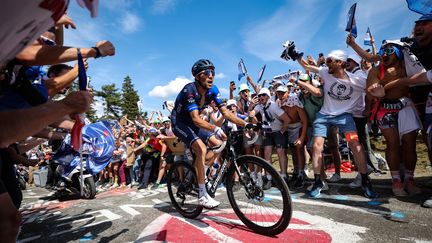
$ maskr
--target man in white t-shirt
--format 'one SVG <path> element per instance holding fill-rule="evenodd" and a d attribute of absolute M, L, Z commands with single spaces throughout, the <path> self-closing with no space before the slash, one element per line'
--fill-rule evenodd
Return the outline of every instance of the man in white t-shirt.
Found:
<path fill-rule="evenodd" d="M 271 156 L 272 156 L 273 149 L 275 146 L 278 155 L 282 177 L 287 181 L 287 155 L 286 151 L 287 143 L 287 131 L 290 120 L 287 114 L 271 99 L 271 94 L 268 88 L 262 88 L 258 94 L 259 104 L 252 103 L 249 109 L 252 117 L 257 111 L 261 114 L 263 126 L 264 134 L 264 139 L 263 143 L 264 149 L 264 157 L 267 161 L 272 162 Z"/>
<path fill-rule="evenodd" d="M 324 82 L 323 92 L 324 102 L 313 124 L 313 135 L 314 139 L 312 160 L 313 162 L 315 182 L 309 194 L 312 197 L 318 197 L 324 185 L 320 177 L 320 171 L 322 164 L 322 155 L 323 147 L 328 128 L 332 125 L 337 126 L 342 133 L 344 133 L 349 146 L 352 151 L 362 177 L 362 188 L 365 196 L 369 198 L 373 198 L 377 196 L 373 190 L 369 179 L 367 175 L 367 169 L 364 149 L 359 141 L 354 121 L 351 113 L 359 97 L 363 96 L 366 79 L 364 77 L 345 72 L 344 67 L 347 60 L 347 56 L 342 50 L 334 50 L 327 56 L 326 63 L 327 67 L 318 67 L 309 65 L 303 58 L 298 60 L 301 66 L 307 71 L 318 73 Z"/>

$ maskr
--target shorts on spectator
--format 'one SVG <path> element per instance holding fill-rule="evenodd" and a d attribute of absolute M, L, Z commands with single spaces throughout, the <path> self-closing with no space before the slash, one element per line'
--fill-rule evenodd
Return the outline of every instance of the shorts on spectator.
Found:
<path fill-rule="evenodd" d="M 274 146 L 277 148 L 286 148 L 287 146 L 287 139 L 288 133 L 286 132 L 282 134 L 281 132 L 272 132 L 268 133 L 265 133 L 264 138 L 263 145 L 266 146 Z"/>
<path fill-rule="evenodd" d="M 353 121 L 352 115 L 348 113 L 344 113 L 340 115 L 334 116 L 328 115 L 324 115 L 320 113 L 318 113 L 314 122 L 313 123 L 313 133 L 314 137 L 327 137 L 327 133 L 331 125 L 338 127 L 340 132 L 343 133 L 357 131 L 356 128 L 354 120 Z"/>

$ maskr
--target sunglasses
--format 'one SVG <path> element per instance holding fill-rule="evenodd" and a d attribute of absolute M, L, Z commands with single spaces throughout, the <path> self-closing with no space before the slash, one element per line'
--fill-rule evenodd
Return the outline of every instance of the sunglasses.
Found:
<path fill-rule="evenodd" d="M 201 72 L 203 73 L 203 74 L 207 76 L 211 76 L 210 75 L 214 77 L 215 75 L 215 71 L 211 69 L 207 69 Z"/>
<path fill-rule="evenodd" d="M 227 108 L 231 110 L 233 107 L 237 107 L 234 105 L 228 105 Z"/>
<path fill-rule="evenodd" d="M 338 60 L 334 60 L 331 58 L 327 58 L 325 62 L 327 63 L 325 64 L 331 64 L 329 63 L 340 61 Z"/>
<path fill-rule="evenodd" d="M 395 53 L 395 49 L 393 48 L 383 48 L 385 49 L 380 49 L 379 53 L 377 53 L 381 56 L 383 56 L 385 54 L 388 56 L 393 54 Z"/>
<path fill-rule="evenodd" d="M 249 93 L 249 90 L 244 90 L 239 93 Z"/>
<path fill-rule="evenodd" d="M 258 97 L 262 97 L 266 96 L 266 94 L 259 94 Z"/>

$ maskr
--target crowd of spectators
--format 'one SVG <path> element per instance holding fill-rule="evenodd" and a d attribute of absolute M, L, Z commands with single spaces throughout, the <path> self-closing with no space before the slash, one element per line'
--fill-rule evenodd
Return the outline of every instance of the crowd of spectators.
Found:
<path fill-rule="evenodd" d="M 271 163 L 277 159 L 279 172 L 293 190 L 301 190 L 306 184 L 306 164 L 311 161 L 314 174 L 312 186 L 308 189 L 309 196 L 316 197 L 328 187 L 322 165 L 323 147 L 327 143 L 332 152 L 336 170 L 329 181 L 335 182 L 341 179 L 340 168 L 339 140 L 344 139 L 351 150 L 360 175 L 349 185 L 354 188 L 361 187 L 366 197 L 373 198 L 377 196 L 372 188 L 368 174 L 375 169 L 376 159 L 370 145 L 368 124 L 375 123 L 379 128 L 386 141 L 386 158 L 392 178 L 392 193 L 398 197 L 412 196 L 422 192 L 413 179 L 417 160 L 416 141 L 420 130 L 429 138 L 432 112 L 431 102 L 426 102 L 431 95 L 430 90 L 432 59 L 432 14 L 425 14 L 417 20 L 409 37 L 394 41 L 386 40 L 376 52 L 374 47 L 370 53 L 359 46 L 351 35 L 347 36 L 346 42 L 356 54 L 348 55 L 343 51 L 335 50 L 326 55 L 320 54 L 316 61 L 309 55 L 305 60 L 299 52 L 289 57 L 298 62 L 304 70 L 292 73 L 285 79 L 276 78 L 267 82 L 269 86 L 265 87 L 255 83 L 250 76 L 237 89 L 235 83 L 229 84 L 230 96 L 224 103 L 231 113 L 248 122 L 262 124 L 261 136 L 251 144 L 246 132 L 237 150 L 243 154 L 252 154 L 262 157 Z M 83 113 L 88 110 L 92 101 L 92 90 L 70 92 L 66 91 L 78 74 L 78 66 L 71 67 L 64 63 L 77 60 L 80 54 L 84 59 L 111 56 L 115 55 L 115 47 L 111 42 L 104 40 L 97 42 L 94 47 L 63 47 L 63 28 L 77 28 L 65 12 L 68 1 L 59 1 L 48 6 L 51 14 L 43 18 L 39 26 L 30 27 L 24 36 L 14 36 L 14 30 L 8 33 L 16 42 L 1 47 L 7 51 L 1 53 L 0 70 L 0 147 L 0 237 L 7 242 L 15 242 L 21 221 L 19 210 L 23 194 L 17 185 L 14 164 L 20 163 L 29 166 L 29 184 L 33 183 L 31 173 L 41 167 L 51 170 L 48 186 L 57 187 L 51 155 L 58 144 L 70 130 L 75 122 L 70 115 Z M 131 121 L 126 117 L 119 119 L 120 129 L 114 129 L 115 147 L 112 159 L 108 166 L 96 176 L 99 190 L 127 187 L 158 189 L 164 186 L 165 175 L 171 163 L 177 160 L 190 159 L 188 148 L 174 154 L 169 147 L 175 139 L 168 115 L 163 116 L 161 112 L 154 112 L 150 118 Z M 212 104 L 200 113 L 202 119 L 225 129 L 242 130 L 223 118 L 216 105 Z M 271 177 L 266 176 L 262 181 L 262 187 L 271 187 Z M 288 163 L 288 149 L 293 165 L 290 171 Z M 57 100 L 51 99 L 57 94 L 63 94 L 64 98 Z M 432 199 L 422 205 L 432 208 Z M 49 66 L 48 71 L 44 72 L 42 66 Z M 425 139 L 430 149 L 430 139 Z M 217 158 L 214 163 L 220 163 Z"/>

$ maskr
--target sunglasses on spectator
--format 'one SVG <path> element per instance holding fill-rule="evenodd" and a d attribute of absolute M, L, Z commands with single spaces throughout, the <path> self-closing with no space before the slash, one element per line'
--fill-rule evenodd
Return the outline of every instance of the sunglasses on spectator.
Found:
<path fill-rule="evenodd" d="M 393 48 L 383 48 L 382 50 L 381 48 L 378 54 L 381 56 L 383 56 L 385 54 L 388 56 L 393 54 L 395 53 L 395 49 Z"/>
<path fill-rule="evenodd" d="M 40 36 L 40 38 L 45 45 L 53 46 L 56 45 L 56 42 L 44 36 Z"/>
<path fill-rule="evenodd" d="M 244 90 L 239 93 L 249 93 L 251 91 L 247 90 Z"/>
<path fill-rule="evenodd" d="M 231 110 L 233 107 L 237 107 L 234 105 L 228 105 L 227 108 Z"/>
<path fill-rule="evenodd" d="M 211 69 L 207 69 L 201 72 L 203 73 L 203 74 L 207 76 L 211 76 L 209 75 L 215 76 L 215 71 Z"/>
<path fill-rule="evenodd" d="M 334 61 L 335 62 L 340 60 L 334 60 L 331 58 L 327 58 L 325 62 L 327 63 L 325 64 L 329 64 L 333 62 Z"/>
<path fill-rule="evenodd" d="M 266 96 L 266 94 L 259 94 L 258 97 L 262 97 Z"/>

